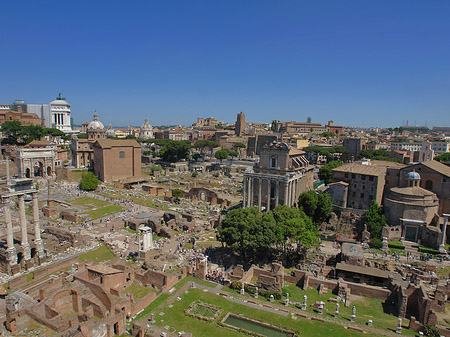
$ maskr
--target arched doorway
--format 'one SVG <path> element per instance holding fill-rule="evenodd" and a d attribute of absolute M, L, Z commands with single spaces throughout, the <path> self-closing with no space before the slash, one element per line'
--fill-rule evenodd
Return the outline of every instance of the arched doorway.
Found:
<path fill-rule="evenodd" d="M 49 178 L 52 174 L 52 170 L 51 166 L 48 166 L 47 169 L 47 175 Z"/>
<path fill-rule="evenodd" d="M 35 162 L 34 169 L 34 177 L 42 177 L 43 175 L 43 163 L 41 162 L 37 162 L 36 164 Z"/>
<path fill-rule="evenodd" d="M 30 168 L 27 168 L 25 172 L 26 179 L 27 178 L 31 178 L 31 172 Z"/>

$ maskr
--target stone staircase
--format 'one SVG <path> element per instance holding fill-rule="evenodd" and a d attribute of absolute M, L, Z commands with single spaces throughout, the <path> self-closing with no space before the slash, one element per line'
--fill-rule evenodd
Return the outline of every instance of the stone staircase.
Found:
<path fill-rule="evenodd" d="M 419 249 L 419 244 L 415 242 L 403 241 L 403 243 L 405 247 L 405 254 L 408 255 L 408 253 L 417 258 L 421 257 L 420 256 Z"/>

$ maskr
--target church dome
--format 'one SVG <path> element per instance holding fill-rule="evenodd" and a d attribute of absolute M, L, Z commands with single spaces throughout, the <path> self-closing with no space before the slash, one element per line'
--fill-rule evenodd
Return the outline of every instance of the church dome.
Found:
<path fill-rule="evenodd" d="M 145 118 L 144 124 L 141 127 L 142 130 L 151 130 L 152 128 L 153 127 L 149 124 L 148 119 L 149 118 Z"/>
<path fill-rule="evenodd" d="M 98 115 L 95 111 L 94 116 L 94 120 L 89 123 L 87 127 L 88 130 L 93 130 L 104 129 L 104 125 L 98 120 Z"/>
<path fill-rule="evenodd" d="M 416 171 L 412 171 L 406 174 L 406 179 L 411 180 L 420 180 L 421 178 L 419 174 L 420 173 L 414 172 Z"/>

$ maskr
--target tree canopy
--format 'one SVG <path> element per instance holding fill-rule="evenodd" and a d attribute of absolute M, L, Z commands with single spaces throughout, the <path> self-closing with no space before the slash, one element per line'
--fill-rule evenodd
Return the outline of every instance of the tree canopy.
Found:
<path fill-rule="evenodd" d="M 54 137 L 64 137 L 65 133 L 57 129 L 51 128 L 44 128 L 40 125 L 23 125 L 18 121 L 7 121 L 2 124 L 1 127 L 2 132 L 5 137 L 3 140 L 3 144 L 16 145 L 24 145 L 29 143 L 34 140 L 39 140 L 43 137 L 47 135 Z"/>
<path fill-rule="evenodd" d="M 444 163 L 445 162 L 450 162 L 450 152 L 446 152 L 448 153 L 445 153 L 435 157 L 434 160 Z"/>
<path fill-rule="evenodd" d="M 304 252 L 305 249 L 312 247 L 318 244 L 318 233 L 310 218 L 306 216 L 304 212 L 296 208 L 292 208 L 284 205 L 279 205 L 272 211 L 260 213 L 257 207 L 236 209 L 229 212 L 218 228 L 218 239 L 239 254 L 245 260 L 258 260 L 264 257 L 269 257 L 273 251 L 279 250 L 285 259 L 293 253 Z"/>
<path fill-rule="evenodd" d="M 215 153 L 215 157 L 221 161 L 228 158 L 230 152 L 228 151 L 230 150 L 222 149 L 224 150 L 219 150 Z"/>
<path fill-rule="evenodd" d="M 324 180 L 325 184 L 328 184 L 332 182 L 332 174 L 333 174 L 332 170 L 342 165 L 342 161 L 336 160 L 334 160 L 323 166 L 319 169 L 319 174 L 318 172 L 319 179 Z"/>
<path fill-rule="evenodd" d="M 95 175 L 91 172 L 85 172 L 87 173 L 83 173 L 80 182 L 80 189 L 83 190 L 88 191 L 95 190 L 100 183 L 101 183 Z"/>
<path fill-rule="evenodd" d="M 386 223 L 386 219 L 380 207 L 376 201 L 373 199 L 365 215 L 365 222 L 367 225 L 368 230 L 371 234 L 371 238 L 381 238 L 382 232 L 382 228 Z"/>
<path fill-rule="evenodd" d="M 401 162 L 401 160 L 389 156 L 389 151 L 380 149 L 378 150 L 362 150 L 358 155 L 359 158 L 367 158 L 373 160 L 379 160 L 395 162 Z"/>
<path fill-rule="evenodd" d="M 308 191 L 303 193 L 299 197 L 299 207 L 305 214 L 311 218 L 314 224 L 319 225 L 323 223 L 330 216 L 332 209 L 332 203 L 330 195 L 326 192 L 318 194 L 314 191 Z"/>
<path fill-rule="evenodd" d="M 166 161 L 172 162 L 176 162 L 182 159 L 189 159 L 191 146 L 185 141 L 177 141 L 169 140 L 160 151 L 161 157 Z"/>

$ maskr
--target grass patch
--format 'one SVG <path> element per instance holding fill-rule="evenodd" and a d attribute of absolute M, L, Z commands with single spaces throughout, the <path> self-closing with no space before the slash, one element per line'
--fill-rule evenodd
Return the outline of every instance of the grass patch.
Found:
<path fill-rule="evenodd" d="M 191 310 L 191 313 L 195 315 L 200 315 L 208 318 L 212 318 L 216 314 L 218 310 L 212 309 L 198 303 L 196 304 L 195 304 Z"/>
<path fill-rule="evenodd" d="M 132 283 L 132 284 L 122 291 L 122 294 L 129 293 L 133 295 L 134 300 L 137 300 L 142 298 L 146 296 L 150 291 L 150 289 L 135 282 Z"/>
<path fill-rule="evenodd" d="M 123 227 L 122 229 L 128 231 L 128 232 L 133 234 L 137 234 L 138 232 L 132 229 L 127 227 Z"/>
<path fill-rule="evenodd" d="M 67 202 L 72 204 L 74 205 L 78 205 L 82 206 L 87 205 L 91 205 L 99 207 L 110 205 L 110 202 L 105 201 L 103 200 L 87 197 L 82 197 L 74 200 L 67 200 Z"/>
<path fill-rule="evenodd" d="M 156 325 L 162 327 L 168 325 L 176 328 L 178 332 L 182 330 L 192 332 L 194 336 L 200 336 L 207 337 L 211 336 L 232 337 L 236 337 L 243 336 L 241 332 L 220 326 L 216 322 L 221 320 L 228 311 L 237 314 L 241 314 L 249 318 L 254 319 L 272 324 L 278 327 L 289 329 L 294 331 L 300 336 L 313 336 L 318 337 L 325 336 L 342 337 L 352 336 L 356 333 L 346 330 L 343 326 L 327 322 L 319 323 L 309 320 L 300 318 L 296 320 L 292 320 L 289 316 L 283 316 L 230 301 L 211 293 L 202 291 L 202 289 L 190 289 L 188 294 L 183 294 L 181 301 L 175 301 L 170 309 L 164 302 L 154 308 Z M 184 310 L 188 308 L 191 303 L 197 300 L 220 307 L 223 311 L 215 321 L 209 322 L 201 320 L 185 315 Z M 165 312 L 164 316 L 158 316 L 159 312 Z M 364 336 L 377 336 L 377 335 L 369 333 Z"/>
<path fill-rule="evenodd" d="M 27 274 L 26 277 L 28 283 L 32 281 L 34 278 L 34 272 L 31 272 Z"/>
<path fill-rule="evenodd" d="M 373 320 L 375 328 L 388 329 L 395 329 L 397 322 L 397 317 L 384 313 L 382 304 L 384 304 L 382 300 L 363 297 L 359 297 L 352 302 L 350 307 L 340 306 L 338 320 L 345 322 L 349 322 L 351 317 L 352 307 L 356 306 L 356 324 L 365 325 L 369 318 Z M 315 309 L 311 308 L 310 304 L 320 301 L 325 302 L 325 306 L 324 317 L 334 318 L 335 303 L 328 302 L 328 298 L 334 298 L 338 297 L 329 291 L 325 294 L 319 295 L 317 289 L 310 288 L 305 291 L 293 284 L 287 283 L 287 286 L 283 290 L 283 292 L 289 292 L 290 296 L 289 297 L 292 302 L 303 302 L 303 295 L 307 295 L 307 304 L 308 302 L 307 312 L 315 313 Z M 403 335 L 415 335 L 414 332 L 404 329 L 402 332 Z M 404 319 L 402 325 L 407 326 L 408 320 Z"/>
<path fill-rule="evenodd" d="M 114 253 L 106 246 L 104 245 L 96 249 L 80 255 L 79 260 L 81 262 L 92 259 L 95 262 L 100 262 L 104 261 L 109 260 L 115 257 Z"/>
<path fill-rule="evenodd" d="M 124 209 L 123 208 L 122 206 L 114 205 L 111 205 L 103 207 L 93 210 L 89 211 L 83 214 L 89 215 L 91 219 L 95 219 L 114 213 L 120 212 Z"/>
<path fill-rule="evenodd" d="M 187 249 L 193 249 L 193 244 L 188 242 L 184 244 L 184 248 Z"/>
<path fill-rule="evenodd" d="M 446 266 L 448 267 L 438 267 L 437 269 L 437 273 L 441 276 L 445 276 L 450 274 L 450 266 Z"/>
<path fill-rule="evenodd" d="M 402 250 L 406 249 L 405 248 L 405 247 L 403 243 L 404 242 L 398 241 L 392 240 L 394 241 L 389 241 L 388 243 L 388 247 L 390 248 L 394 248 Z"/>

